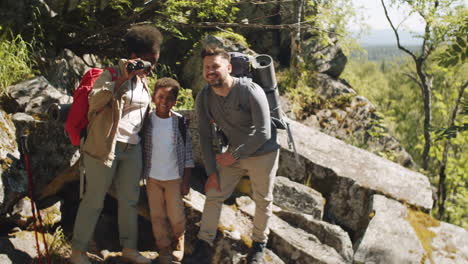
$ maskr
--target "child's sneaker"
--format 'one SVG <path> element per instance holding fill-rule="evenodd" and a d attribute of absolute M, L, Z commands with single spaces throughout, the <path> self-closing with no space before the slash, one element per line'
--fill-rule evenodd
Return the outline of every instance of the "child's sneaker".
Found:
<path fill-rule="evenodd" d="M 88 258 L 85 252 L 73 249 L 72 248 L 71 258 L 70 256 L 69 262 L 73 264 L 91 264 L 91 262 L 89 262 Z"/>
<path fill-rule="evenodd" d="M 175 261 L 179 262 L 182 261 L 182 260 L 184 256 L 184 235 L 182 235 L 177 238 L 176 238 L 174 250 L 172 253 L 172 257 L 173 256 Z"/>
<path fill-rule="evenodd" d="M 147 258 L 140 254 L 136 249 L 124 248 L 122 252 L 122 257 L 134 263 L 139 264 L 151 264 L 151 260 Z"/>

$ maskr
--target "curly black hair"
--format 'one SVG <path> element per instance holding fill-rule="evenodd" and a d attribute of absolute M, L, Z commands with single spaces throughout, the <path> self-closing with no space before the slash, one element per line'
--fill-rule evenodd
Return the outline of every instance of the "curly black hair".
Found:
<path fill-rule="evenodd" d="M 127 34 L 126 34 L 124 38 L 128 55 L 129 54 L 134 53 L 138 55 L 149 53 L 159 54 L 160 48 L 163 38 L 162 34 L 156 27 L 148 25 L 137 26 L 131 27 Z"/>

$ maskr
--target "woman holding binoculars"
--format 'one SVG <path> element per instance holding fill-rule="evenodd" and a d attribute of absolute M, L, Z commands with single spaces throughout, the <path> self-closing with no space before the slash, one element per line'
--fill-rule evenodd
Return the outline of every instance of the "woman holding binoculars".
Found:
<path fill-rule="evenodd" d="M 158 60 L 162 35 L 157 29 L 151 26 L 137 26 L 131 28 L 125 36 L 125 42 L 128 54 L 128 60 L 123 59 L 111 70 L 105 70 L 95 82 L 89 96 L 89 104 L 87 136 L 81 147 L 82 156 L 86 173 L 86 190 L 80 204 L 76 218 L 73 232 L 71 264 L 90 264 L 86 254 L 87 249 L 103 206 L 105 196 L 113 183 L 118 197 L 118 218 L 119 234 L 123 257 L 134 263 L 152 263 L 149 259 L 141 255 L 137 249 L 137 205 L 140 189 L 139 184 L 142 167 L 142 154 L 139 134 L 148 111 L 151 99 L 146 80 L 146 75 Z"/>

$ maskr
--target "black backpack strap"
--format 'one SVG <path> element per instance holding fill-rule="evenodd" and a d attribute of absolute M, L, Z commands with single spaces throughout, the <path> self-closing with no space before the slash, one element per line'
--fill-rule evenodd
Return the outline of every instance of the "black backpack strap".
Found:
<path fill-rule="evenodd" d="M 186 142 L 187 130 L 188 123 L 188 119 L 184 116 L 179 116 L 178 119 L 178 125 L 179 131 L 183 140 L 185 146 Z"/>

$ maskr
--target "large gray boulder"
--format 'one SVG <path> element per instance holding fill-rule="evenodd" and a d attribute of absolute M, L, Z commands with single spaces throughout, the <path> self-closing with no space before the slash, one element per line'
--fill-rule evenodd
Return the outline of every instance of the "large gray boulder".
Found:
<path fill-rule="evenodd" d="M 16 129 L 10 115 L 1 110 L 0 111 L 0 131 L 0 222 L 4 221 L 12 211 L 15 204 L 17 203 L 27 190 L 27 179 L 24 170 L 19 169 L 22 165 L 20 161 L 20 155 L 16 139 Z"/>
<path fill-rule="evenodd" d="M 289 223 L 275 215 L 271 215 L 269 222 L 270 233 L 269 236 L 269 244 L 273 251 L 279 255 L 284 260 L 288 263 L 296 263 L 300 264 L 313 263 L 328 264 L 351 263 L 350 255 L 353 253 L 348 251 L 345 258 L 334 248 L 323 242 L 311 232 L 309 232 L 297 226 L 297 222 L 291 222 Z M 255 203 L 248 197 L 241 197 L 236 200 L 240 210 L 253 217 L 255 210 Z"/>
<path fill-rule="evenodd" d="M 301 213 L 292 212 L 285 210 L 280 210 L 274 212 L 278 217 L 287 222 L 294 227 L 299 228 L 317 237 L 321 243 L 335 249 L 346 261 L 351 261 L 354 253 L 351 240 L 348 234 L 340 227 L 314 218 L 313 216 Z"/>
<path fill-rule="evenodd" d="M 30 263 L 38 257 L 37 252 L 36 245 L 35 236 L 34 232 L 28 231 L 20 231 L 9 235 L 9 236 L 0 237 L 0 263 L 5 264 Z M 44 245 L 41 238 L 39 241 L 41 252 L 44 250 Z"/>
<path fill-rule="evenodd" d="M 67 169 L 76 161 L 79 156 L 77 148 L 72 146 L 68 138 L 64 133 L 63 124 L 48 121 L 46 113 L 50 105 L 54 103 L 64 104 L 70 102 L 71 98 L 55 88 L 43 77 L 36 77 L 9 87 L 9 95 L 4 100 L 8 102 L 8 110 L 15 114 L 6 118 L 4 113 L 1 119 L 10 121 L 1 123 L 13 124 L 13 128 L 5 130 L 8 135 L 2 139 L 15 143 L 6 148 L 7 156 L 1 160 L 8 160 L 12 167 L 5 166 L 6 170 L 0 170 L 2 190 L 4 198 L 0 203 L 0 215 L 11 215 L 16 213 L 12 211 L 14 203 L 27 194 L 28 184 L 23 160 L 19 160 L 18 143 L 20 138 L 25 136 L 28 147 L 28 157 L 35 184 L 33 192 L 37 194 L 61 172 Z M 46 204 L 39 203 L 40 207 L 56 202 L 60 198 L 52 197 Z"/>
<path fill-rule="evenodd" d="M 94 55 L 86 54 L 82 57 L 76 56 L 71 50 L 65 49 L 57 55 L 55 59 L 50 61 L 50 65 L 46 69 L 44 74 L 46 79 L 55 87 L 62 92 L 71 95 L 77 87 L 86 71 L 94 67 L 101 68 L 103 67 L 102 62 Z"/>
<path fill-rule="evenodd" d="M 317 37 L 317 35 L 311 32 L 313 34 L 305 34 L 305 39 L 301 45 L 303 54 L 304 60 L 306 64 L 309 68 L 313 67 L 315 71 L 331 76 L 333 78 L 338 79 L 341 74 L 344 70 L 348 59 L 344 53 L 339 43 L 338 39 L 334 33 L 329 33 L 330 42 L 325 45 L 324 46 Z"/>
<path fill-rule="evenodd" d="M 19 83 L 8 88 L 9 94 L 7 98 L 8 104 L 14 106 L 7 110 L 13 113 L 22 112 L 32 115 L 36 115 L 36 119 L 45 119 L 47 111 L 50 105 L 54 103 L 63 104 L 67 104 L 72 102 L 72 97 L 67 95 L 53 86 L 47 79 L 42 76 L 38 76 Z"/>
<path fill-rule="evenodd" d="M 362 239 L 356 244 L 357 248 L 354 258 L 354 263 L 383 263 L 394 264 L 401 263 L 423 263 L 427 264 L 434 263 L 465 263 L 468 259 L 468 233 L 465 229 L 445 223 L 440 222 L 421 212 L 413 210 L 398 202 L 381 195 L 374 195 L 372 198 L 372 203 L 369 209 L 371 220 Z"/>
<path fill-rule="evenodd" d="M 281 176 L 277 176 L 275 180 L 275 185 L 273 194 L 274 198 L 274 203 L 278 206 L 286 210 L 293 212 L 298 212 L 310 215 L 316 219 L 322 219 L 325 201 L 321 194 L 311 188 L 299 183 L 290 180 L 289 178 Z"/>
<path fill-rule="evenodd" d="M 325 206 L 325 219 L 339 225 L 352 234 L 352 240 L 358 238 L 368 223 L 367 210 L 370 201 L 373 194 L 384 194 L 393 199 L 407 203 L 427 211 L 432 208 L 432 191 L 427 177 L 384 159 L 364 150 L 354 147 L 334 138 L 294 121 L 290 121 L 299 157 L 300 164 L 296 163 L 294 153 L 288 149 L 287 136 L 285 131 L 279 131 L 279 141 L 282 147 L 278 174 L 287 176 L 296 181 L 302 182 L 307 180 L 313 188 L 321 192 L 327 202 Z"/>

